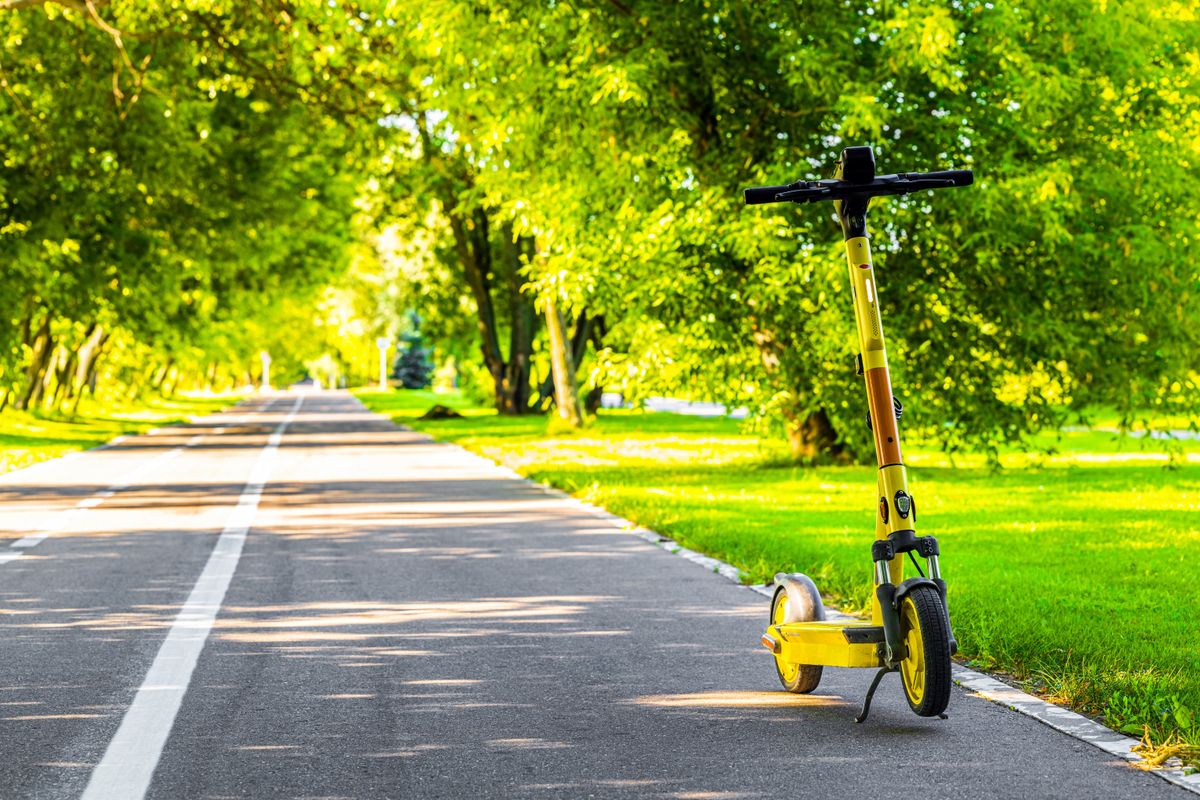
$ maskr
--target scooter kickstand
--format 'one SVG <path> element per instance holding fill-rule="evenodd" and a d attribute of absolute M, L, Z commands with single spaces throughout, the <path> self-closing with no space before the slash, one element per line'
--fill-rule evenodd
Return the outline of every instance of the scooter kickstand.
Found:
<path fill-rule="evenodd" d="M 894 668 L 882 667 L 876 674 L 870 685 L 864 701 L 863 708 L 859 715 L 855 717 L 855 723 L 862 723 L 868 716 L 873 696 L 877 689 L 882 679 L 886 674 L 896 671 Z"/>

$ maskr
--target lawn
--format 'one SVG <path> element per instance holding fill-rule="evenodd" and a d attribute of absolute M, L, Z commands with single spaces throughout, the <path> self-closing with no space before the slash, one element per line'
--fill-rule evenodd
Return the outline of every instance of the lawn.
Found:
<path fill-rule="evenodd" d="M 218 411 L 238 399 L 230 396 L 178 396 L 170 398 L 149 398 L 127 404 L 83 402 L 75 415 L 51 415 L 7 409 L 0 413 L 0 474 L 71 453 L 100 445 L 120 435 L 138 433 L 160 426 L 177 423 Z"/>
<path fill-rule="evenodd" d="M 957 457 L 953 465 L 934 447 L 909 446 L 910 480 L 921 511 L 920 531 L 939 536 L 952 616 L 964 660 L 977 666 L 1007 672 L 1041 695 L 1104 719 L 1112 727 L 1139 734 L 1147 724 L 1156 742 L 1175 734 L 1200 746 L 1200 582 L 1195 581 L 1195 558 L 1200 552 L 1200 441 L 1187 441 L 1169 458 L 1160 442 L 1082 429 L 1040 439 L 1041 453 L 1006 452 L 999 471 L 989 468 L 982 457 Z M 788 464 L 779 444 L 743 431 L 738 421 L 627 411 L 604 412 L 582 433 L 550 436 L 546 418 L 504 418 L 472 406 L 453 394 L 358 392 L 368 406 L 440 439 L 459 444 L 740 568 L 748 581 L 767 581 L 778 570 L 810 573 L 829 600 L 852 612 L 867 607 L 876 471 L 870 466 L 799 467 Z M 425 421 L 419 415 L 435 402 L 460 409 L 464 419 Z"/>

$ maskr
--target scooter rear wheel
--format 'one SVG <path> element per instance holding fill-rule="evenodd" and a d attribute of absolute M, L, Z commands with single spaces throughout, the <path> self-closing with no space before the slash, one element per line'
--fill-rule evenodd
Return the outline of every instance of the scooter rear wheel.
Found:
<path fill-rule="evenodd" d="M 804 694 L 810 693 L 817 688 L 821 679 L 823 670 L 822 666 L 793 664 L 782 660 L 779 656 L 775 656 L 776 671 L 783 687 L 790 692 Z M 812 621 L 819 617 L 814 612 L 811 619 L 803 619 L 789 618 L 789 606 L 786 587 L 782 585 L 775 592 L 771 609 L 770 624 L 779 625 L 790 622 Z M 815 587 L 811 587 L 809 602 L 802 604 L 805 608 L 814 609 L 822 607 L 820 595 L 816 592 Z M 806 588 L 793 583 L 797 590 L 802 591 Z M 793 610 L 797 604 L 792 604 Z"/>
<path fill-rule="evenodd" d="M 933 586 L 924 585 L 916 587 L 902 599 L 899 610 L 901 633 L 907 655 L 899 665 L 907 701 L 914 712 L 923 717 L 936 716 L 944 712 L 949 702 L 951 687 L 951 653 L 948 620 L 940 593 Z"/>

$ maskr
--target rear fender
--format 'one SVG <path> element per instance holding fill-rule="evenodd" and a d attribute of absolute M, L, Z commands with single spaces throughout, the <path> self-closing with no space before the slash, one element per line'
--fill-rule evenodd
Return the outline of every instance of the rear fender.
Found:
<path fill-rule="evenodd" d="M 776 586 L 784 588 L 787 593 L 787 604 L 785 622 L 802 622 L 826 620 L 825 611 L 820 594 L 812 580 L 802 573 L 778 573 L 773 580 Z"/>

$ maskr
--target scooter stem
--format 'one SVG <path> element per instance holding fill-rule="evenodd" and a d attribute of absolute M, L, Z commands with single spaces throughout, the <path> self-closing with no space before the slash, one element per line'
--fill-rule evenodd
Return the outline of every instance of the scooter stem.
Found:
<path fill-rule="evenodd" d="M 878 286 L 875 276 L 866 228 L 868 198 L 852 198 L 836 203 L 843 229 L 860 352 L 858 367 L 864 378 L 878 468 L 878 504 L 876 518 L 876 540 L 883 540 L 896 531 L 915 531 L 915 511 L 908 491 L 907 476 L 903 461 L 879 303 Z M 903 556 L 899 553 L 887 563 L 887 583 L 897 587 L 903 580 Z M 872 617 L 874 624 L 894 628 L 885 624 L 885 614 L 877 597 L 873 599 Z M 888 637 L 893 650 L 899 645 Z M 898 624 L 893 631 L 898 634 Z"/>

